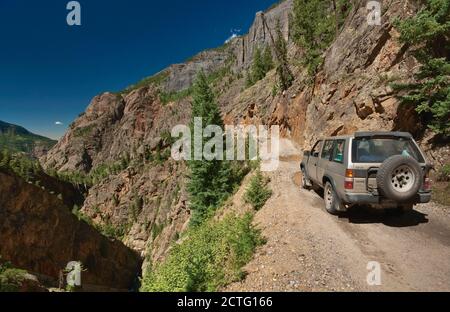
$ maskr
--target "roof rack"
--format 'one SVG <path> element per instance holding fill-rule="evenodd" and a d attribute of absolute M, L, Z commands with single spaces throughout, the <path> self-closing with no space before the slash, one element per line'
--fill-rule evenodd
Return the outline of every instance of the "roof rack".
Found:
<path fill-rule="evenodd" d="M 407 132 L 356 132 L 354 136 L 356 137 L 354 138 L 359 138 L 382 137 L 392 137 L 405 138 L 410 139 L 414 137 L 409 133 Z"/>

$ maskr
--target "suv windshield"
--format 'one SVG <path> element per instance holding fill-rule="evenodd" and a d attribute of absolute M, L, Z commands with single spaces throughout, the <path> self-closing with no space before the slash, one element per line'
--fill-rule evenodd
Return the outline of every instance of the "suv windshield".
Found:
<path fill-rule="evenodd" d="M 424 159 L 411 139 L 399 138 L 362 138 L 360 139 L 354 139 L 352 149 L 352 161 L 355 163 L 381 163 L 391 156 L 400 155 L 409 156 L 415 158 L 420 163 L 424 163 Z"/>

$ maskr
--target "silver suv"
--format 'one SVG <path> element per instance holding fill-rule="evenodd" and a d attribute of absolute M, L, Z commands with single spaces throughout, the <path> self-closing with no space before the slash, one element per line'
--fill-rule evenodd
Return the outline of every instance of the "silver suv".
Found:
<path fill-rule="evenodd" d="M 318 141 L 310 151 L 306 151 L 301 165 L 302 177 L 302 186 L 306 189 L 316 186 L 324 189 L 324 197 L 326 209 L 329 213 L 335 214 L 355 205 L 369 205 L 376 208 L 387 209 L 396 209 L 402 212 L 412 210 L 415 204 L 426 203 L 431 200 L 431 182 L 428 176 L 429 172 L 432 167 L 426 160 L 422 152 L 410 133 L 394 132 L 358 132 L 351 136 L 331 137 Z"/>

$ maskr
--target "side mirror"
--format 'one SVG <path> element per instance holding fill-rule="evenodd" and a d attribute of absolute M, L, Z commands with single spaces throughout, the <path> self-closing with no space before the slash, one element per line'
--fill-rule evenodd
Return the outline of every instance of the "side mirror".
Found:
<path fill-rule="evenodd" d="M 305 157 L 309 157 L 311 154 L 311 152 L 309 151 L 304 151 L 304 155 Z"/>

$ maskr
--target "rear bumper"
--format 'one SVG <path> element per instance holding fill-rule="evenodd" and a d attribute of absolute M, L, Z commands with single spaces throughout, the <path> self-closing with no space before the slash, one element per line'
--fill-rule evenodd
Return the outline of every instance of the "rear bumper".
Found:
<path fill-rule="evenodd" d="M 381 196 L 370 194 L 355 194 L 345 193 L 343 200 L 346 204 L 365 204 L 369 205 L 371 204 L 375 205 L 390 204 L 394 205 L 399 203 L 385 198 Z M 410 202 L 414 204 L 427 203 L 431 201 L 431 197 L 432 193 L 428 192 L 426 193 L 418 193 L 415 199 Z"/>

